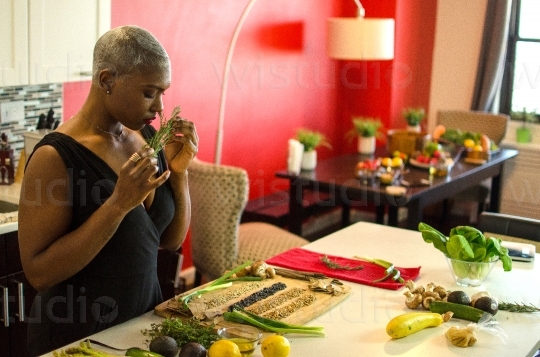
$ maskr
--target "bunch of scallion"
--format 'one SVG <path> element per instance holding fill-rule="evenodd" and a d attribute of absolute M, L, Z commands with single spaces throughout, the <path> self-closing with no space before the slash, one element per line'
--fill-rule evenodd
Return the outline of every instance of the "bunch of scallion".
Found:
<path fill-rule="evenodd" d="M 216 290 L 226 288 L 232 286 L 233 281 L 240 281 L 244 280 L 247 281 L 260 280 L 263 278 L 257 277 L 251 277 L 249 276 L 237 278 L 230 278 L 235 274 L 251 264 L 253 262 L 249 261 L 226 273 L 222 276 L 211 283 L 207 286 L 203 288 L 181 296 L 177 300 L 187 306 L 187 303 L 194 297 L 199 297 L 203 294 Z"/>
<path fill-rule="evenodd" d="M 105 357 L 116 357 L 121 355 L 110 354 L 103 351 L 97 350 L 92 347 L 90 341 L 82 341 L 79 347 L 70 347 L 64 350 L 57 351 L 53 351 L 53 357 L 80 357 L 84 356 Z"/>
<path fill-rule="evenodd" d="M 226 321 L 247 324 L 260 328 L 266 331 L 274 332 L 280 334 L 302 334 L 320 337 L 325 337 L 326 333 L 323 331 L 323 327 L 317 326 L 307 326 L 291 324 L 276 320 L 265 318 L 242 309 L 240 310 L 236 309 L 231 312 L 225 312 L 223 316 Z"/>
<path fill-rule="evenodd" d="M 173 110 L 171 114 L 170 119 L 167 119 L 162 112 L 159 112 L 160 122 L 160 127 L 155 134 L 151 139 L 147 140 L 147 146 L 154 149 L 154 156 L 156 156 L 169 142 L 174 135 L 174 126 L 175 120 L 170 120 L 179 116 L 181 111 L 180 106 L 176 106 Z"/>

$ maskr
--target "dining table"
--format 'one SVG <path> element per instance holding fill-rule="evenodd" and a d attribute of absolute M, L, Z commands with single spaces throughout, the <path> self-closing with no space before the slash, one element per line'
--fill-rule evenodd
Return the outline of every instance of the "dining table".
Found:
<path fill-rule="evenodd" d="M 303 335 L 285 335 L 290 342 L 290 357 L 337 356 L 342 357 L 355 356 L 437 356 L 512 357 L 533 356 L 540 347 L 540 313 L 520 313 L 499 310 L 494 316 L 495 327 L 491 329 L 479 329 L 475 332 L 477 341 L 473 346 L 464 348 L 452 345 L 444 334 L 451 326 L 462 327 L 469 326 L 469 321 L 452 318 L 438 326 L 427 328 L 400 339 L 392 339 L 386 332 L 386 326 L 393 317 L 412 311 L 422 312 L 422 308 L 411 310 L 405 306 L 405 286 L 393 290 L 342 280 L 344 284 L 350 287 L 350 293 L 343 301 L 309 321 L 307 325 L 324 327 L 326 337 L 307 337 Z M 381 259 L 391 262 L 397 267 L 418 267 L 420 272 L 414 284 L 426 286 L 431 282 L 453 291 L 461 290 L 470 295 L 484 290 L 500 302 L 513 302 L 540 306 L 540 286 L 537 282 L 540 274 L 540 266 L 533 262 L 513 262 L 512 271 L 504 271 L 502 264 L 498 262 L 482 285 L 475 287 L 457 285 L 442 253 L 424 241 L 421 232 L 368 222 L 358 222 L 301 247 L 309 252 L 353 259 L 356 255 Z M 129 321 L 92 335 L 90 338 L 112 346 L 148 348 L 141 330 L 150 328 L 152 323 L 158 324 L 164 319 L 151 311 Z M 263 357 L 259 344 L 252 357 Z M 496 329 L 500 334 L 490 333 Z M 535 260 L 540 258 L 536 253 Z"/>
<path fill-rule="evenodd" d="M 289 180 L 289 202 L 288 231 L 302 236 L 303 200 L 305 191 L 322 192 L 329 193 L 331 198 L 319 201 L 318 205 L 342 207 L 342 226 L 348 226 L 351 206 L 366 207 L 371 204 L 376 207 L 376 223 L 383 223 L 386 210 L 388 213 L 387 225 L 398 226 L 398 209 L 403 206 L 408 210 L 405 228 L 414 230 L 422 220 L 425 208 L 432 204 L 451 198 L 460 192 L 488 180 L 491 182 L 490 197 L 488 211 L 499 212 L 503 171 L 505 163 L 518 155 L 518 151 L 513 149 L 501 149 L 491 154 L 489 159 L 481 164 L 466 162 L 464 155 L 457 156 L 447 175 L 441 176 L 430 175 L 429 168 L 407 164 L 402 171 L 400 184 L 403 188 L 402 192 L 389 191 L 388 186 L 383 184 L 378 180 L 365 180 L 357 176 L 356 164 L 364 160 L 387 156 L 386 148 L 378 148 L 374 155 L 364 155 L 356 153 L 342 155 L 319 161 L 314 170 L 303 170 L 298 173 L 287 170 L 278 171 L 274 176 Z"/>

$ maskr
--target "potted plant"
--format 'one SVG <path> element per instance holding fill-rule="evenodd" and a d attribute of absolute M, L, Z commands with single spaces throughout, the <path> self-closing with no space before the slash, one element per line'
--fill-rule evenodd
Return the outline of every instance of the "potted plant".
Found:
<path fill-rule="evenodd" d="M 512 111 L 510 115 L 512 120 L 521 121 L 522 125 L 516 129 L 516 142 L 521 143 L 528 143 L 532 141 L 532 136 L 531 129 L 525 125 L 528 123 L 532 123 L 537 121 L 536 112 L 534 111 L 528 112 L 524 107 L 522 111 Z"/>
<path fill-rule="evenodd" d="M 316 167 L 317 159 L 317 154 L 316 149 L 320 146 L 325 146 L 331 149 L 331 145 L 327 141 L 326 137 L 322 133 L 303 128 L 297 130 L 296 134 L 296 138 L 304 147 L 304 151 L 302 157 L 301 169 L 306 170 L 312 170 Z"/>
<path fill-rule="evenodd" d="M 424 108 L 420 107 L 418 108 L 407 108 L 403 110 L 402 114 L 405 119 L 407 123 L 407 130 L 414 132 L 421 132 L 421 128 L 420 123 L 424 120 L 425 116 L 425 112 Z"/>
<path fill-rule="evenodd" d="M 358 116 L 360 117 L 352 117 L 353 128 L 347 133 L 351 137 L 358 137 L 358 152 L 362 154 L 373 154 L 375 150 L 375 139 L 381 135 L 380 130 L 382 123 L 379 118 L 367 117 Z"/>

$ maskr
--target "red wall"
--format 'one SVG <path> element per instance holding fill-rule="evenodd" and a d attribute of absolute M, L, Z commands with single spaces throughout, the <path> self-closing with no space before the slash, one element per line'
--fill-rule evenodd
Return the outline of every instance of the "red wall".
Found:
<path fill-rule="evenodd" d="M 251 181 L 250 196 L 255 197 L 287 186 L 285 180 L 274 179 L 274 172 L 286 167 L 287 142 L 301 126 L 324 132 L 333 146 L 333 150 L 323 148 L 317 153 L 320 159 L 354 150 L 354 145 L 345 139 L 345 134 L 351 127 L 351 115 L 381 116 L 387 128 L 405 125 L 396 119 L 404 106 L 427 106 L 429 99 L 429 76 L 431 69 L 436 0 L 362 0 L 367 17 L 394 17 L 396 21 L 396 57 L 394 61 L 347 62 L 329 60 L 325 54 L 326 18 L 333 16 L 356 16 L 354 1 L 330 0 L 258 0 L 248 17 L 240 34 L 233 60 L 226 104 L 222 164 L 240 166 L 247 170 Z M 112 0 L 112 26 L 135 24 L 150 30 L 161 41 L 171 57 L 173 69 L 173 82 L 165 97 L 166 113 L 176 105 L 182 105 L 182 115 L 196 123 L 200 141 L 199 159 L 214 161 L 215 142 L 223 68 L 229 43 L 239 18 L 249 0 L 158 0 Z M 64 119 L 77 112 L 88 90 L 87 83 L 66 84 L 64 92 Z M 362 66 L 368 69 L 367 85 L 363 88 L 352 88 L 341 80 L 340 74 L 345 70 L 349 83 L 361 83 Z M 413 80 L 405 86 L 401 85 L 402 68 L 408 66 Z M 184 266 L 191 266 L 189 255 Z"/>

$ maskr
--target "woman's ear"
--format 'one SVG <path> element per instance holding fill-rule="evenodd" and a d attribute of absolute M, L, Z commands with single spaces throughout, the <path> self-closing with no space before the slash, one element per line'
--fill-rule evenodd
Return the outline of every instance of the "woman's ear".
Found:
<path fill-rule="evenodd" d="M 108 94 L 110 94 L 114 85 L 114 83 L 116 76 L 116 72 L 114 72 L 109 69 L 103 69 L 100 73 L 98 79 L 99 77 L 99 83 L 101 88 Z"/>

